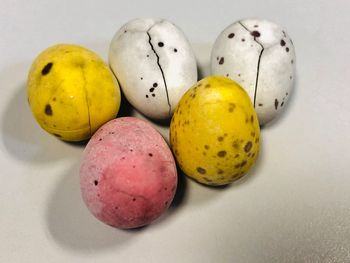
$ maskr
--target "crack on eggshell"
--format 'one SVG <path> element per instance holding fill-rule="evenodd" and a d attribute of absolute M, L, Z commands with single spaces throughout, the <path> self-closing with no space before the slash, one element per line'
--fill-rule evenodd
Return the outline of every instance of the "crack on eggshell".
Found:
<path fill-rule="evenodd" d="M 88 95 L 86 87 L 86 83 L 87 83 L 84 69 L 82 65 L 79 65 L 80 69 L 81 69 L 84 82 L 83 90 L 84 90 L 85 99 L 87 107 L 88 114 L 88 118 L 89 132 L 90 136 L 92 135 L 91 124 L 91 119 L 89 106 Z"/>
<path fill-rule="evenodd" d="M 157 64 L 161 72 L 161 73 L 165 88 L 167 100 L 167 103 L 169 107 L 168 115 L 171 116 L 171 106 L 170 102 L 169 97 L 167 86 L 167 85 L 164 73 L 162 68 L 160 64 L 160 60 L 159 56 L 155 50 L 153 45 L 151 41 L 151 36 L 149 32 L 153 27 L 154 25 L 148 29 L 147 32 L 146 32 L 149 38 L 149 43 L 151 47 L 152 51 L 153 51 L 157 58 Z"/>
<path fill-rule="evenodd" d="M 264 47 L 256 38 L 257 37 L 254 37 L 254 41 L 260 45 L 262 49 L 261 49 L 258 60 L 257 65 L 257 70 L 255 84 L 254 96 L 253 101 L 253 105 L 255 109 L 256 101 L 257 90 L 259 78 L 260 64 L 262 55 L 265 48 Z M 246 30 L 250 33 L 252 33 L 252 31 L 250 31 L 246 26 L 245 27 L 241 21 L 237 22 Z"/>

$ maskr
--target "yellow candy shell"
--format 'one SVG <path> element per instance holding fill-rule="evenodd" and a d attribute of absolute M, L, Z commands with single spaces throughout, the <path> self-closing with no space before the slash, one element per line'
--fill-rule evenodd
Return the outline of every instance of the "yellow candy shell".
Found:
<path fill-rule="evenodd" d="M 176 158 L 182 170 L 190 177 L 201 183 L 209 185 L 223 185 L 228 184 L 246 174 L 256 160 L 259 152 L 259 147 L 260 129 L 257 117 L 252 104 L 248 95 L 236 82 L 224 77 L 220 77 L 210 76 L 200 81 L 194 86 L 187 91 L 180 101 L 176 109 L 170 125 L 170 143 Z"/>
<path fill-rule="evenodd" d="M 33 114 L 42 128 L 48 132 L 63 140 L 70 141 L 80 141 L 90 138 L 95 131 L 106 122 L 112 119 L 117 115 L 120 105 L 120 91 L 119 86 L 112 73 L 102 59 L 93 52 L 81 46 L 64 44 L 60 44 L 51 47 L 45 50 L 36 58 L 31 67 L 28 78 L 27 89 L 28 101 Z"/>

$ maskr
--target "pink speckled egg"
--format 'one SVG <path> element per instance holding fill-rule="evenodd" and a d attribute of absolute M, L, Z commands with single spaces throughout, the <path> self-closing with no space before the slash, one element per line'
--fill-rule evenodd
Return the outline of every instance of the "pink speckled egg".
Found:
<path fill-rule="evenodd" d="M 144 121 L 133 117 L 124 117 L 110 121 L 100 128 L 93 136 L 87 145 L 84 154 L 80 170 L 80 181 L 83 200 L 93 215 L 103 222 L 112 226 L 123 229 L 134 228 L 149 224 L 160 216 L 169 206 L 173 199 L 177 185 L 177 176 L 176 165 L 170 149 L 162 137 L 151 125 Z"/>

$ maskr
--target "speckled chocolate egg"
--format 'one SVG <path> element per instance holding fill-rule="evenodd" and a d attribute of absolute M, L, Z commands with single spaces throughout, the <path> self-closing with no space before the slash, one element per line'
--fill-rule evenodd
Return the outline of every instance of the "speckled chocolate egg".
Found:
<path fill-rule="evenodd" d="M 187 89 L 193 85 L 197 80 L 197 70 L 195 57 L 191 47 L 188 41 L 181 30 L 172 23 L 163 19 L 158 19 L 148 18 L 146 19 L 136 19 L 129 22 L 120 28 L 114 37 L 111 43 L 109 53 L 109 59 L 110 65 L 118 80 L 125 95 L 128 100 L 138 111 L 147 116 L 154 119 L 165 119 L 170 118 L 178 102 Z"/>
<path fill-rule="evenodd" d="M 246 174 L 255 162 L 259 152 L 259 147 L 260 129 L 257 117 L 249 97 L 243 88 L 242 88 L 235 82 L 225 77 L 211 76 L 200 81 L 186 92 L 180 101 L 172 118 L 170 128 L 170 140 L 172 149 L 181 168 L 186 174 L 201 183 L 209 185 L 225 185 L 241 177 Z"/>
<path fill-rule="evenodd" d="M 169 206 L 173 199 L 177 185 L 177 174 L 175 161 L 169 147 L 162 137 L 148 122 L 132 117 L 123 117 L 108 122 L 95 133 L 87 145 L 85 149 L 80 171 L 80 180 L 83 199 L 91 212 L 102 222 L 121 229 L 134 228 L 146 225 L 158 218 Z"/>
<path fill-rule="evenodd" d="M 112 72 L 99 56 L 93 52 L 81 46 L 66 44 L 61 44 L 50 47 L 42 52 L 35 60 L 32 65 L 29 74 L 27 85 L 27 89 L 28 101 L 33 114 L 40 126 L 51 134 L 63 140 L 70 141 L 79 141 L 87 139 L 102 125 L 116 116 L 118 112 L 120 104 L 120 93 L 119 86 Z"/>
<path fill-rule="evenodd" d="M 218 37 L 212 49 L 211 58 L 211 66 L 212 74 L 226 76 L 238 82 L 248 93 L 252 101 L 261 125 L 265 124 L 273 119 L 280 113 L 287 102 L 292 89 L 295 77 L 295 54 L 293 42 L 284 30 L 279 26 L 267 20 L 255 19 L 246 19 L 234 23 L 227 27 Z"/>

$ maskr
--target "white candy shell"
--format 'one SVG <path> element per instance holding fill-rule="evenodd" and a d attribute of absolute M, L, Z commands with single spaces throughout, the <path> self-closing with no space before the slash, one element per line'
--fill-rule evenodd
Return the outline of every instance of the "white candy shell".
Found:
<path fill-rule="evenodd" d="M 295 53 L 293 44 L 291 40 L 284 30 L 279 26 L 267 20 L 251 19 L 246 19 L 234 23 L 227 27 L 218 37 L 213 47 L 211 55 L 211 71 L 213 75 L 220 75 L 228 77 L 239 83 L 248 93 L 253 103 L 258 116 L 260 125 L 266 124 L 278 115 L 286 104 L 292 88 L 294 84 L 295 72 Z"/>
<path fill-rule="evenodd" d="M 188 41 L 180 29 L 170 22 L 165 20 L 149 18 L 147 19 L 136 19 L 129 22 L 122 27 L 116 34 L 111 43 L 109 51 L 109 63 L 120 84 L 124 94 L 127 99 L 135 108 L 148 117 L 155 119 L 167 119 L 171 117 L 177 104 L 183 95 L 197 80 L 197 68 L 194 53 Z"/>

